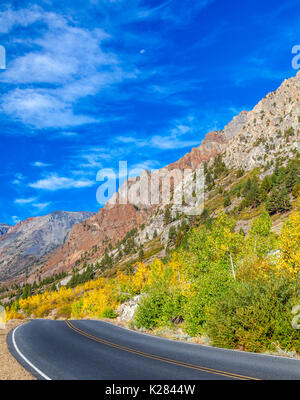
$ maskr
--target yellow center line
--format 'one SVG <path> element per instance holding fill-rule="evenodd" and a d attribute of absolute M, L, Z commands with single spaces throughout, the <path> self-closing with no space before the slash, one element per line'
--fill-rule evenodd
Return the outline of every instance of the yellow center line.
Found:
<path fill-rule="evenodd" d="M 104 344 L 108 346 L 116 348 L 120 350 L 139 355 L 144 357 L 153 359 L 167 363 L 172 364 L 205 372 L 213 373 L 219 375 L 241 380 L 258 380 L 260 379 L 247 376 L 229 372 L 218 370 L 191 364 L 184 362 L 178 361 L 163 357 L 147 353 L 124 346 L 118 345 L 114 343 L 108 341 L 94 336 L 75 327 L 70 321 L 66 321 L 66 324 L 72 329 L 78 333 L 100 343 Z"/>

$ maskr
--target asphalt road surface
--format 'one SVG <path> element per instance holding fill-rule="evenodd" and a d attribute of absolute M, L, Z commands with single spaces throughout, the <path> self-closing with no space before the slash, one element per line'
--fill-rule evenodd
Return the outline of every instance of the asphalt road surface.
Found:
<path fill-rule="evenodd" d="M 38 379 L 64 380 L 215 380 L 232 379 L 236 380 L 269 379 L 300 379 L 300 360 L 228 350 L 168 340 L 128 330 L 106 322 L 81 320 L 75 321 L 33 320 L 18 327 L 11 331 L 7 339 L 10 351 L 19 362 Z"/>

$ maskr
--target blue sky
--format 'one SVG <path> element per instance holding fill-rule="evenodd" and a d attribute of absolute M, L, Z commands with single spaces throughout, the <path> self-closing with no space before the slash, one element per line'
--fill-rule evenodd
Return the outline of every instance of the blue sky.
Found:
<path fill-rule="evenodd" d="M 270 91 L 276 89 L 284 79 L 296 74 L 291 65 L 293 45 L 300 44 L 300 1 L 212 0 L 72 0 L 60 1 L 42 0 L 34 2 L 17 0 L 0 6 L 0 42 L 7 50 L 7 70 L 0 70 L 0 91 L 1 194 L 0 203 L 1 211 L 0 222 L 13 224 L 28 217 L 45 214 L 55 210 L 77 211 L 82 210 L 96 211 L 100 207 L 96 200 L 96 174 L 100 168 L 117 168 L 119 160 L 128 160 L 128 168 L 159 168 L 179 158 L 199 144 L 208 131 L 222 128 L 241 110 L 249 110 Z"/>

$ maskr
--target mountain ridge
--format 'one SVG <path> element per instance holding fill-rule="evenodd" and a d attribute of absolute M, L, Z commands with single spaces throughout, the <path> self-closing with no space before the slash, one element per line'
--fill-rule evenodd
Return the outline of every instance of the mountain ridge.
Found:
<path fill-rule="evenodd" d="M 198 146 L 178 160 L 164 167 L 159 171 L 166 171 L 174 169 L 197 168 L 204 164 L 210 165 L 220 154 L 228 168 L 250 170 L 256 167 L 266 167 L 279 157 L 289 160 L 300 148 L 299 134 L 300 120 L 300 71 L 296 76 L 285 80 L 278 89 L 268 94 L 250 111 L 242 111 L 229 122 L 222 130 L 209 132 Z M 161 215 L 162 211 L 157 207 L 138 207 L 132 204 L 118 204 L 112 205 L 108 203 L 100 211 L 83 222 L 73 226 L 66 240 L 51 253 L 39 272 L 32 275 L 31 280 L 35 280 L 39 274 L 46 276 L 63 271 L 68 271 L 88 258 L 96 261 L 100 259 L 110 246 L 115 246 L 129 231 L 144 225 L 149 226 L 154 224 L 160 232 L 157 233 L 163 233 Z M 160 219 L 158 224 L 153 223 L 153 219 Z M 132 179 L 128 179 L 129 186 L 132 185 Z M 0 242 L 0 255 L 1 253 L 1 240 Z"/>

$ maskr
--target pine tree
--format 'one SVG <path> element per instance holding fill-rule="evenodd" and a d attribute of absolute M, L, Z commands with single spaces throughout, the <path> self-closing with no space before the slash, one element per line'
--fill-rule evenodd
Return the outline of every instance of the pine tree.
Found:
<path fill-rule="evenodd" d="M 252 182 L 250 178 L 248 178 L 244 187 L 243 194 L 244 197 L 246 197 L 251 188 Z"/>
<path fill-rule="evenodd" d="M 207 185 L 211 184 L 213 180 L 212 176 L 211 175 L 210 171 L 207 171 L 207 173 L 205 177 L 205 181 Z"/>
<path fill-rule="evenodd" d="M 272 181 L 270 176 L 265 176 L 261 184 L 261 189 L 266 191 L 268 194 L 272 188 Z"/>
<path fill-rule="evenodd" d="M 278 213 L 278 201 L 279 193 L 278 188 L 274 187 L 267 198 L 266 203 L 266 209 L 270 215 L 275 214 L 277 211 Z"/>
<path fill-rule="evenodd" d="M 247 196 L 247 200 L 248 204 L 255 208 L 261 203 L 261 191 L 258 183 L 256 179 L 255 179 L 251 182 L 251 186 Z"/>
<path fill-rule="evenodd" d="M 50 291 L 56 291 L 56 286 L 54 282 L 51 286 Z"/>
<path fill-rule="evenodd" d="M 280 213 L 287 211 L 288 211 L 291 209 L 291 205 L 288 192 L 285 186 L 280 191 L 278 195 L 278 206 L 277 208 Z"/>
<path fill-rule="evenodd" d="M 224 200 L 224 207 L 227 207 L 231 205 L 231 200 L 229 195 L 228 194 Z"/>
<path fill-rule="evenodd" d="M 142 247 L 141 247 L 139 251 L 139 261 L 142 262 L 144 258 L 144 251 Z"/>
<path fill-rule="evenodd" d="M 170 207 L 166 207 L 164 215 L 164 224 L 167 225 L 171 223 L 172 222 L 172 218 L 171 214 Z"/>
<path fill-rule="evenodd" d="M 171 226 L 169 230 L 168 236 L 171 241 L 175 238 L 176 234 L 176 228 L 173 226 Z"/>
<path fill-rule="evenodd" d="M 298 166 L 295 162 L 290 162 L 287 168 L 287 174 L 285 180 L 285 185 L 288 191 L 290 192 L 293 188 L 296 183 L 299 182 L 300 178 L 299 179 L 300 171 L 300 170 Z"/>

